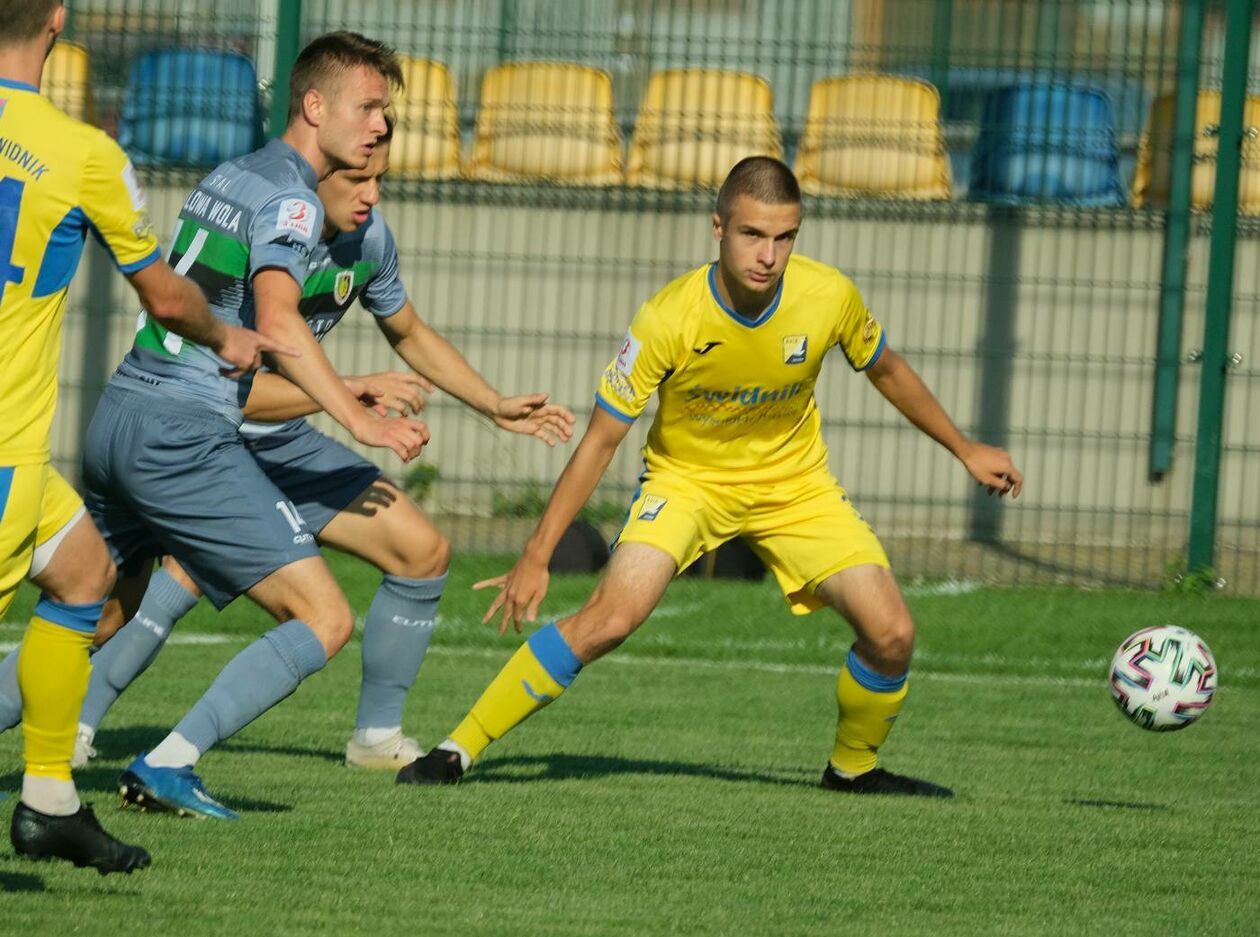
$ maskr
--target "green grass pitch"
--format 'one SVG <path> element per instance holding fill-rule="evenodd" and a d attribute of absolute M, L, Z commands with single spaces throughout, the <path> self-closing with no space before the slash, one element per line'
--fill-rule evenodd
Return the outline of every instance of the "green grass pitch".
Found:
<path fill-rule="evenodd" d="M 11 934 L 535 934 L 802 934 L 889 935 L 1254 933 L 1260 913 L 1260 602 L 1224 598 L 1046 589 L 908 590 L 920 633 L 909 702 L 884 752 L 885 765 L 956 787 L 956 801 L 928 802 L 833 795 L 816 787 L 834 733 L 834 673 L 850 640 L 846 627 L 829 612 L 795 620 L 771 585 L 683 581 L 675 583 L 657 615 L 619 651 L 584 674 L 567 696 L 492 748 L 465 785 L 448 789 L 401 789 L 390 776 L 346 769 L 339 756 L 352 725 L 359 669 L 357 638 L 323 673 L 201 763 L 207 786 L 244 815 L 240 823 L 198 822 L 117 810 L 114 784 L 122 765 L 169 730 L 232 654 L 267 627 L 265 616 L 241 602 L 217 616 L 204 602 L 176 631 L 177 639 L 112 712 L 96 741 L 102 756 L 77 778 L 109 829 L 152 850 L 154 867 L 130 878 L 20 861 L 0 847 L 0 921 Z M 1221 690 L 1203 721 L 1183 732 L 1154 735 L 1126 723 L 1109 699 L 1104 672 L 1114 647 L 1132 629 L 1166 621 L 1188 626 L 1208 640 L 1219 661 Z M 488 599 L 469 583 L 505 568 L 499 559 L 458 557 L 442 609 L 443 621 L 409 702 L 406 729 L 431 746 L 461 717 L 518 642 L 478 622 Z M 0 736 L 0 818 L 6 822 L 20 784 L 20 733 Z M 333 560 L 357 611 L 366 610 L 378 576 L 355 561 Z M 557 578 L 546 607 L 553 613 L 574 609 L 590 589 L 590 577 Z M 33 598 L 27 591 L 8 615 L 23 621 Z M 0 643 L 19 640 L 20 627 L 0 630 Z"/>

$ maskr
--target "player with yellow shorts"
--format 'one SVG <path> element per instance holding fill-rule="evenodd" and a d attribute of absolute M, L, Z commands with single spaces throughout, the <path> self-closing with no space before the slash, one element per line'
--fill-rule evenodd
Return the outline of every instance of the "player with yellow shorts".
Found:
<path fill-rule="evenodd" d="M 493 680 L 461 723 L 435 749 L 398 772 L 399 783 L 455 783 L 492 742 L 564 692 L 585 665 L 614 649 L 650 615 L 673 577 L 700 556 L 736 536 L 743 537 L 772 570 L 793 612 L 801 614 L 829 605 L 849 622 L 857 638 L 839 671 L 836 742 L 822 776 L 823 788 L 859 793 L 953 796 L 949 788 L 877 768 L 877 754 L 903 704 L 915 629 L 879 541 L 830 472 L 814 390 L 826 353 L 836 347 L 908 420 L 955 455 L 977 481 L 1000 493 L 1018 494 L 1023 480 L 1005 452 L 964 438 L 913 370 L 892 348 L 851 280 L 830 266 L 792 254 L 801 218 L 800 189 L 788 166 L 768 157 L 749 157 L 733 167 L 718 195 L 713 227 L 720 258 L 673 281 L 640 308 L 616 357 L 602 375 L 591 422 L 516 565 L 507 575 L 476 584 L 502 588 L 485 619 L 503 609 L 500 632 L 524 618 L 533 621 L 548 586 L 547 562 L 561 536 L 593 492 L 629 428 L 656 393 L 659 405 L 644 448 L 645 471 L 601 582 L 579 613 L 536 630 Z"/>
<path fill-rule="evenodd" d="M 50 465 L 49 433 L 57 395 L 57 372 L 65 298 L 90 230 L 100 239 L 149 312 L 179 334 L 214 347 L 229 372 L 259 366 L 262 351 L 282 348 L 246 329 L 230 328 L 214 319 L 200 291 L 163 262 L 148 219 L 144 194 L 123 151 L 102 131 L 67 117 L 38 92 L 44 61 L 65 25 L 66 11 L 60 0 L 0 0 L 0 299 L 0 618 L 7 612 L 22 580 L 29 577 L 43 591 L 17 654 L 25 759 L 21 801 L 13 812 L 9 836 L 18 854 L 34 858 L 62 858 L 102 872 L 130 871 L 150 864 L 146 850 L 119 842 L 101 828 L 90 808 L 81 805 L 69 771 L 75 731 L 90 672 L 88 651 L 116 572 L 100 534 L 83 514 L 80 498 Z"/>

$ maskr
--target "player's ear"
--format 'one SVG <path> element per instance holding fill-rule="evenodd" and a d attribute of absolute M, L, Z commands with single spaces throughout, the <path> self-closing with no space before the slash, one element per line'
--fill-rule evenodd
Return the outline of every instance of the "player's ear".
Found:
<path fill-rule="evenodd" d="M 712 223 L 713 237 L 715 241 L 721 241 L 723 233 L 723 223 L 720 215 L 715 211 L 712 216 Z"/>
<path fill-rule="evenodd" d="M 51 17 L 49 25 L 55 38 L 63 33 L 66 27 L 68 13 L 64 3 L 59 3 L 55 8 Z"/>
<path fill-rule="evenodd" d="M 304 95 L 302 102 L 302 110 L 307 122 L 318 127 L 323 121 L 325 114 L 326 100 L 317 88 L 309 88 Z"/>

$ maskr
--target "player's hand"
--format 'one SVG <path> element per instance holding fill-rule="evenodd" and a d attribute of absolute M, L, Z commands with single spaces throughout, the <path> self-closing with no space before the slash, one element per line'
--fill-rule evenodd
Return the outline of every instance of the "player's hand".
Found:
<path fill-rule="evenodd" d="M 989 495 L 996 494 L 1000 497 L 1009 493 L 1012 498 L 1017 498 L 1022 488 L 1023 476 L 1014 465 L 1009 455 L 1005 450 L 979 443 L 972 443 L 958 456 L 971 476 L 982 486 L 987 487 Z"/>
<path fill-rule="evenodd" d="M 227 377 L 238 378 L 251 371 L 257 370 L 262 364 L 262 353 L 268 352 L 296 357 L 300 356 L 300 351 L 292 346 L 283 344 L 250 329 L 224 324 L 218 346 L 211 349 L 231 367 L 220 368 L 220 373 Z"/>
<path fill-rule="evenodd" d="M 389 371 L 361 376 L 344 378 L 345 385 L 359 400 L 362 405 L 382 416 L 387 416 L 390 410 L 404 416 L 418 413 L 425 407 L 425 400 L 421 393 L 432 393 L 435 387 L 425 378 L 413 372 L 407 373 Z"/>
<path fill-rule="evenodd" d="M 364 414 L 364 418 L 357 426 L 350 428 L 355 440 L 365 445 L 391 449 L 405 462 L 412 461 L 429 441 L 430 435 L 426 425 L 419 421 L 403 417 L 380 417 Z"/>
<path fill-rule="evenodd" d="M 548 395 L 540 393 L 501 398 L 493 418 L 495 424 L 505 430 L 536 437 L 552 448 L 559 442 L 566 442 L 571 439 L 576 419 L 573 413 L 563 406 L 548 403 Z"/>
<path fill-rule="evenodd" d="M 521 557 L 507 574 L 476 582 L 472 588 L 478 590 L 494 587 L 501 589 L 483 618 L 483 623 L 488 623 L 501 609 L 502 615 L 499 625 L 499 636 L 505 635 L 509 621 L 513 624 L 516 632 L 521 633 L 521 618 L 535 623 L 539 606 L 546 595 L 549 583 L 549 574 L 546 561 L 540 562 L 526 555 Z"/>

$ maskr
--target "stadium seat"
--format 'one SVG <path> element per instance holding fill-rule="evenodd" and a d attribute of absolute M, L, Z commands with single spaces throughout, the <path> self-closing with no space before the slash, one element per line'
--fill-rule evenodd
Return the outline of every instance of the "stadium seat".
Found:
<path fill-rule="evenodd" d="M 484 75 L 472 149 L 464 174 L 474 180 L 501 182 L 547 181 L 576 186 L 604 186 L 622 183 L 621 141 L 613 115 L 612 81 L 608 72 L 576 64 L 557 62 L 523 62 L 495 66 Z"/>
<path fill-rule="evenodd" d="M 263 141 L 262 115 L 254 66 L 249 59 L 238 53 L 204 49 L 166 49 L 146 53 L 133 63 L 123 101 L 119 141 L 137 164 L 176 166 L 210 166 L 256 149 Z"/>
<path fill-rule="evenodd" d="M 848 196 L 879 195 L 910 199 L 948 199 L 952 186 L 940 119 L 940 101 L 935 89 L 925 82 L 891 76 L 867 75 L 825 78 L 812 84 L 806 121 L 794 169 L 804 192 L 817 195 Z"/>
<path fill-rule="evenodd" d="M 446 65 L 433 60 L 403 58 L 401 62 L 406 85 L 404 95 L 396 104 L 398 122 L 390 149 L 390 173 L 409 178 L 446 179 L 459 175 L 460 134 L 454 80 Z"/>
<path fill-rule="evenodd" d="M 57 107 L 70 116 L 89 123 L 95 123 L 96 116 L 89 54 L 84 46 L 63 40 L 57 42 L 45 62 L 41 82 L 41 90 Z"/>
<path fill-rule="evenodd" d="M 676 69 L 652 74 L 641 102 L 627 160 L 627 184 L 664 189 L 700 187 L 717 188 L 735 163 L 749 155 L 767 155 L 783 159 L 783 149 L 779 129 L 773 114 L 773 95 L 768 81 L 754 74 L 708 69 Z"/>
<path fill-rule="evenodd" d="M 996 90 L 988 96 L 973 157 L 969 197 L 975 200 L 1008 204 L 1053 202 L 1075 206 L 1116 206 L 1126 204 L 1120 179 L 1119 156 L 1109 98 L 1095 87 L 1080 85 L 1023 83 Z"/>
<path fill-rule="evenodd" d="M 1153 102 L 1149 121 L 1140 146 L 1132 196 L 1134 207 L 1167 207 L 1170 191 L 1175 97 L 1167 94 Z M 1219 91 L 1203 91 L 1197 96 L 1191 180 L 1191 206 L 1195 209 L 1209 209 L 1214 201 L 1215 171 L 1219 142 L 1217 131 L 1220 120 L 1221 96 Z M 1246 214 L 1260 214 L 1260 148 L 1256 135 L 1260 126 L 1260 97 L 1251 96 L 1245 100 L 1243 120 L 1244 136 L 1239 184 L 1239 212 Z"/>

